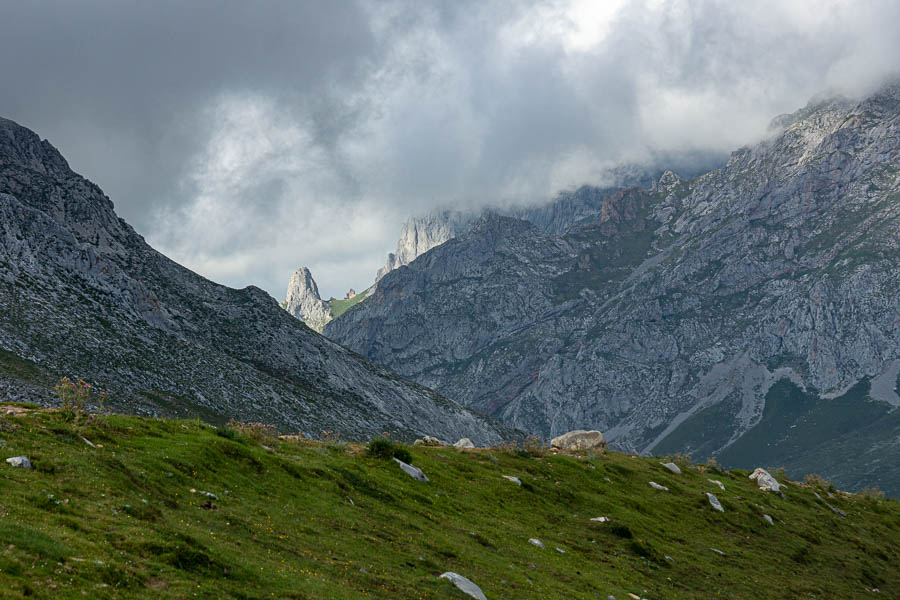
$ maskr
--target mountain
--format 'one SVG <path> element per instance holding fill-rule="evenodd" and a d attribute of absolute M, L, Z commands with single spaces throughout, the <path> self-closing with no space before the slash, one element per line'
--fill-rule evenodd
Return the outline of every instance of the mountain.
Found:
<path fill-rule="evenodd" d="M 387 431 L 403 437 L 429 434 L 451 439 L 467 436 L 482 443 L 499 442 L 507 431 L 451 401 L 345 349 L 315 333 L 280 308 L 274 299 L 255 286 L 237 290 L 218 285 L 184 268 L 152 249 L 129 225 L 115 215 L 112 203 L 97 186 L 74 173 L 57 150 L 32 132 L 8 120 L 0 119 L 0 390 L 6 397 L 49 400 L 53 383 L 62 375 L 80 376 L 108 390 L 114 406 L 120 410 L 202 416 L 216 422 L 234 418 L 272 423 L 285 430 L 318 436 L 323 430 L 334 430 L 356 439 Z"/>
<path fill-rule="evenodd" d="M 616 447 L 645 452 L 687 452 L 743 467 L 762 458 L 795 474 L 815 470 L 850 489 L 875 483 L 900 495 L 900 294 L 900 84 L 889 85 L 858 104 L 840 98 L 815 102 L 793 115 L 778 117 L 772 138 L 734 152 L 725 166 L 689 180 L 667 171 L 650 188 L 630 187 L 602 195 L 600 213 L 557 231 L 501 215 L 486 216 L 467 233 L 433 249 L 384 277 L 372 297 L 325 328 L 326 336 L 509 425 L 546 437 L 575 428 L 601 428 Z"/>

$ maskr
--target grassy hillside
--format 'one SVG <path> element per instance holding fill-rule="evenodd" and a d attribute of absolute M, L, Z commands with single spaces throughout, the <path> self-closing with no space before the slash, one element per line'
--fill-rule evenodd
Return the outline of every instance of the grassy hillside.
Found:
<path fill-rule="evenodd" d="M 682 475 L 671 474 L 654 459 L 614 453 L 591 456 L 548 456 L 511 448 L 471 451 L 411 447 L 412 461 L 428 475 L 430 483 L 416 482 L 391 461 L 366 456 L 361 445 L 254 438 L 233 429 L 216 429 L 200 422 L 107 416 L 96 422 L 65 421 L 61 413 L 33 411 L 12 415 L 0 406 L 0 458 L 27 455 L 35 467 L 29 471 L 0 462 L 0 597 L 105 598 L 468 598 L 437 575 L 454 570 L 479 584 L 488 598 L 631 598 L 799 598 L 900 597 L 900 502 L 791 484 L 785 488 L 786 499 L 758 490 L 745 471 L 724 472 L 685 463 Z M 711 507 L 704 492 L 715 492 L 726 511 L 720 514 Z M 813 496 L 815 491 L 848 516 L 841 518 Z M 669 487 L 667 492 L 650 488 L 650 480 Z M 725 483 L 725 492 L 707 481 L 709 477 Z M 608 524 L 590 521 L 598 515 L 611 518 Z M 522 486 L 503 478 L 503 474 L 520 478 Z M 541 539 L 544 549 L 529 543 L 529 538 Z M 774 526 L 764 522 L 763 513 L 774 517 Z"/>

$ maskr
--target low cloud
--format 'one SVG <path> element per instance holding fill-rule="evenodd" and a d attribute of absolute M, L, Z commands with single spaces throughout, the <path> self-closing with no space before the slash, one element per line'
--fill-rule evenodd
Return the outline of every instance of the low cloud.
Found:
<path fill-rule="evenodd" d="M 558 190 L 604 181 L 610 168 L 623 163 L 693 168 L 762 137 L 772 116 L 797 109 L 822 90 L 861 97 L 895 74 L 900 56 L 900 6 L 895 2 L 645 2 L 384 2 L 148 3 L 67 2 L 11 3 L 0 26 L 0 68 L 6 77 L 0 93 L 0 113 L 34 129 L 59 147 L 75 168 L 104 187 L 122 215 L 164 253 L 209 277 L 233 286 L 259 285 L 280 299 L 292 270 L 309 265 L 324 294 L 340 296 L 348 287 L 365 288 L 395 241 L 403 218 L 439 206 L 470 207 L 549 200 Z"/>

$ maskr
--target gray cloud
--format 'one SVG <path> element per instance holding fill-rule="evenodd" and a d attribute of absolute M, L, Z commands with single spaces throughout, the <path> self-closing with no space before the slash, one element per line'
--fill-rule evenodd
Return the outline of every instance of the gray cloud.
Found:
<path fill-rule="evenodd" d="M 545 200 L 561 189 L 604 180 L 607 168 L 626 162 L 690 168 L 762 137 L 772 116 L 795 109 L 825 88 L 860 96 L 894 73 L 900 57 L 900 5 L 892 1 L 797 3 L 763 1 L 751 3 L 670 1 L 423 2 L 67 2 L 4 2 L 0 36 L 0 113 L 34 129 L 60 147 L 74 168 L 104 187 L 121 214 L 161 250 L 205 275 L 231 285 L 258 284 L 279 298 L 293 268 L 309 265 L 326 295 L 369 284 L 407 214 L 445 205 L 468 206 Z"/>

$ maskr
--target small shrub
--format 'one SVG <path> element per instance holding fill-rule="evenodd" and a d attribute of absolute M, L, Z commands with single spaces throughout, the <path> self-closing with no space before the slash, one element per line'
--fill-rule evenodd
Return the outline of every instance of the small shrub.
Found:
<path fill-rule="evenodd" d="M 394 456 L 395 444 L 388 438 L 384 436 L 379 436 L 372 439 L 367 445 L 366 452 L 368 456 L 385 459 L 389 459 Z"/>
<path fill-rule="evenodd" d="M 407 463 L 412 463 L 412 455 L 406 447 L 396 443 L 383 435 L 372 439 L 367 446 L 366 452 L 368 456 L 384 459 L 396 458 Z"/>
<path fill-rule="evenodd" d="M 533 457 L 541 457 L 546 456 L 549 450 L 543 440 L 537 436 L 530 435 L 526 437 L 523 445 L 526 452 Z"/>
<path fill-rule="evenodd" d="M 231 419 L 227 425 L 242 434 L 260 443 L 271 443 L 277 440 L 278 433 L 275 425 L 267 424 L 260 422 L 243 422 Z"/>
<path fill-rule="evenodd" d="M 328 449 L 336 452 L 343 453 L 346 449 L 346 443 L 342 441 L 339 433 L 334 431 L 326 431 L 321 431 L 320 437 Z"/>
<path fill-rule="evenodd" d="M 878 503 L 884 500 L 886 494 L 876 486 L 868 488 L 863 489 L 858 493 L 862 498 L 868 501 Z"/>
<path fill-rule="evenodd" d="M 676 453 L 675 455 L 667 457 L 669 462 L 673 462 L 684 470 L 692 465 L 692 457 L 688 454 Z"/>
<path fill-rule="evenodd" d="M 787 479 L 786 469 L 783 467 L 777 467 L 772 471 L 772 475 L 777 479 L 775 480 L 783 481 Z"/>
<path fill-rule="evenodd" d="M 412 463 L 412 456 L 409 450 L 405 446 L 399 445 L 395 447 L 393 456 L 399 460 L 406 463 Z"/>
<path fill-rule="evenodd" d="M 819 475 L 812 473 L 814 474 L 809 474 L 804 477 L 804 481 L 808 486 L 822 489 L 831 492 L 837 491 L 834 485 L 831 481 L 825 479 Z"/>
<path fill-rule="evenodd" d="M 64 376 L 54 388 L 61 402 L 61 413 L 66 421 L 74 421 L 87 414 L 88 405 L 92 400 L 97 407 L 99 413 L 104 412 L 107 399 L 107 391 L 97 392 L 91 384 L 80 378 L 74 381 Z M 91 422 L 95 422 L 95 415 L 91 413 Z"/>
<path fill-rule="evenodd" d="M 216 435 L 230 440 L 236 440 L 238 436 L 238 432 L 235 428 L 228 425 L 224 425 L 216 429 Z"/>
<path fill-rule="evenodd" d="M 720 474 L 725 473 L 723 468 L 715 457 L 712 456 L 707 459 L 706 464 L 707 469 L 713 473 Z"/>
<path fill-rule="evenodd" d="M 627 525 L 617 524 L 613 524 L 609 529 L 610 533 L 624 539 L 629 539 L 633 538 L 633 533 Z"/>

